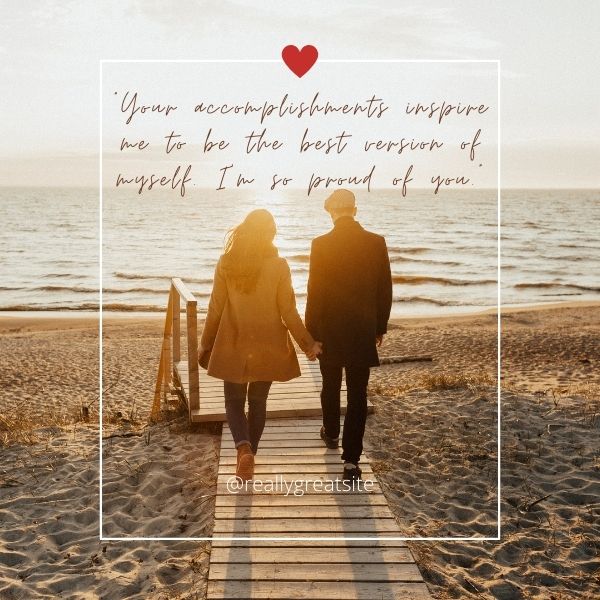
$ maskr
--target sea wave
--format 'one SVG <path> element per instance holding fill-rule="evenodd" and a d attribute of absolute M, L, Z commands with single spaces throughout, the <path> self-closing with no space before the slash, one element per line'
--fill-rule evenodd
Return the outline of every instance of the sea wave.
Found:
<path fill-rule="evenodd" d="M 39 311 L 98 311 L 99 307 L 98 303 L 93 303 L 88 303 L 73 304 L 57 305 L 12 305 L 0 307 L 0 311 L 12 311 L 16 312 Z M 103 303 L 103 311 L 136 312 L 166 312 L 166 306 L 161 306 L 145 304 L 132 305 L 120 303 Z"/>
<path fill-rule="evenodd" d="M 529 229 L 545 229 L 547 228 L 543 225 L 530 221 L 526 221 L 522 224 Z"/>
<path fill-rule="evenodd" d="M 99 288 L 95 287 L 68 286 L 56 285 L 48 285 L 32 288 L 32 291 L 53 292 L 64 292 L 88 294 L 91 293 L 99 293 Z M 103 288 L 103 293 L 110 293 L 121 294 L 134 293 L 157 294 L 164 295 L 168 293 L 168 289 L 159 289 L 143 287 L 136 287 L 132 288 Z"/>
<path fill-rule="evenodd" d="M 596 250 L 600 249 L 600 246 L 594 245 L 580 244 L 582 243 L 575 244 L 563 243 L 558 245 L 558 247 L 564 248 L 579 249 L 592 249 Z"/>
<path fill-rule="evenodd" d="M 461 301 L 443 300 L 434 298 L 419 296 L 396 296 L 392 299 L 394 303 L 418 303 L 433 304 L 439 306 L 473 306 L 478 305 L 468 302 Z"/>
<path fill-rule="evenodd" d="M 517 289 L 544 288 L 552 288 L 573 289 L 585 291 L 600 292 L 600 287 L 569 283 L 553 282 L 536 282 L 532 283 L 516 283 L 513 287 Z"/>
<path fill-rule="evenodd" d="M 432 248 L 426 247 L 399 246 L 398 246 L 392 246 L 388 247 L 388 252 L 395 252 L 411 254 L 418 254 L 427 252 L 433 249 Z"/>
<path fill-rule="evenodd" d="M 114 311 L 157 312 L 166 312 L 166 306 L 160 306 L 143 304 L 139 305 L 130 305 L 119 303 L 103 303 L 102 307 L 103 311 Z"/>
<path fill-rule="evenodd" d="M 562 292 L 560 293 L 541 293 L 540 296 L 547 297 L 555 297 L 574 296 L 580 296 L 584 294 L 581 292 Z"/>
<path fill-rule="evenodd" d="M 131 294 L 136 293 L 165 296 L 168 294 L 168 288 L 161 289 L 144 287 L 118 288 L 108 288 L 104 287 L 102 293 L 115 294 Z M 88 294 L 92 293 L 96 294 L 99 293 L 99 288 L 93 287 L 82 287 L 54 285 L 49 285 L 33 288 L 32 291 L 55 292 L 64 292 Z M 193 295 L 202 298 L 209 297 L 210 293 L 206 292 L 192 291 Z M 5 288 L 13 291 L 27 288 Z"/>
<path fill-rule="evenodd" d="M 414 262 L 422 264 L 428 264 L 450 266 L 459 266 L 463 263 L 456 261 L 451 261 L 431 259 L 418 258 L 408 257 L 400 255 L 390 257 L 390 263 L 407 262 Z"/>
<path fill-rule="evenodd" d="M 496 280 L 487 279 L 473 280 L 454 279 L 441 277 L 414 275 L 393 275 L 392 278 L 393 283 L 401 284 L 418 285 L 430 283 L 444 285 L 460 286 L 497 284 Z"/>
<path fill-rule="evenodd" d="M 129 273 L 117 271 L 113 273 L 116 278 L 130 280 L 146 280 L 150 279 L 161 280 L 166 280 L 170 281 L 176 275 L 170 274 L 151 274 Z M 210 284 L 214 280 L 210 278 L 180 277 L 183 281 L 191 283 Z"/>

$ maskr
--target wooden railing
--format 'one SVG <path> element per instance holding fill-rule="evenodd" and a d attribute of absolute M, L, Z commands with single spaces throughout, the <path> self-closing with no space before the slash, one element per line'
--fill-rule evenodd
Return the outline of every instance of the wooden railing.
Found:
<path fill-rule="evenodd" d="M 165 398 L 171 389 L 174 381 L 180 384 L 187 404 L 190 417 L 193 410 L 199 409 L 200 400 L 199 395 L 198 348 L 197 321 L 197 301 L 193 295 L 179 278 L 172 278 L 170 287 L 160 360 L 151 415 L 152 420 L 158 420 L 161 408 L 161 397 Z M 187 369 L 180 368 L 181 358 L 180 322 L 181 312 L 181 299 L 185 302 L 187 342 Z M 182 377 L 183 371 L 187 371 L 187 381 Z"/>

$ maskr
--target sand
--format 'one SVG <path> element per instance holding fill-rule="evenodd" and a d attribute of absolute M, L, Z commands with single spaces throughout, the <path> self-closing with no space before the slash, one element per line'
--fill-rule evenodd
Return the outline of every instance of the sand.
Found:
<path fill-rule="evenodd" d="M 196 589 L 202 598 L 208 561 L 207 545 L 200 542 L 99 541 L 98 532 L 98 429 L 92 426 L 76 425 L 63 430 L 50 428 L 36 432 L 41 442 L 28 446 L 15 446 L 0 453 L 0 599 L 59 598 L 161 598 L 166 589 L 172 597 Z M 104 491 L 105 535 L 169 535 L 203 536 L 212 533 L 211 498 L 202 502 L 215 477 L 201 456 L 212 451 L 214 436 L 204 433 L 170 433 L 167 428 L 157 428 L 149 446 L 141 437 L 114 439 L 105 452 Z M 166 457 L 172 455 L 182 458 L 175 467 Z"/>
<path fill-rule="evenodd" d="M 598 545 L 600 538 L 600 468 L 599 457 L 600 401 L 581 396 L 561 397 L 556 406 L 552 398 L 504 392 L 502 400 L 502 541 L 424 542 L 411 544 L 424 578 L 438 598 L 597 598 L 600 572 Z M 366 434 L 374 471 L 381 482 L 392 510 L 409 536 L 495 536 L 497 474 L 495 446 L 496 405 L 494 389 L 479 387 L 467 390 L 412 391 L 399 396 L 374 396 L 376 410 Z"/>
<path fill-rule="evenodd" d="M 203 598 L 209 545 L 201 542 L 98 541 L 98 347 L 97 320 L 87 317 L 54 315 L 42 318 L 23 316 L 0 317 L 0 419 L 0 529 L 0 598 Z M 502 539 L 498 542 L 412 542 L 421 570 L 435 598 L 595 598 L 600 584 L 600 457 L 600 368 L 600 306 L 591 303 L 510 311 L 503 318 L 503 368 Z M 376 472 L 402 529 L 410 536 L 496 536 L 496 315 L 481 314 L 473 316 L 397 320 L 383 344 L 382 355 L 431 354 L 433 361 L 387 365 L 373 371 L 370 390 L 376 413 L 369 417 L 365 440 Z M 160 350 L 161 319 L 113 316 L 104 321 L 105 436 L 104 453 L 104 534 L 108 536 L 210 536 L 219 427 L 190 428 L 183 420 L 146 427 Z"/>

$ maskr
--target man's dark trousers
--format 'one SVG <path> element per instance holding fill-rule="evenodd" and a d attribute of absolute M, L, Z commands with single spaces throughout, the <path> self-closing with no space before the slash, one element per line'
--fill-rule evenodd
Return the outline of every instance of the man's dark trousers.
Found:
<path fill-rule="evenodd" d="M 369 366 L 345 366 L 347 393 L 347 408 L 344 422 L 342 442 L 342 459 L 346 462 L 358 464 L 363 448 L 363 437 L 365 429 L 367 414 L 367 392 L 370 370 Z M 322 360 L 320 366 L 322 381 L 321 402 L 325 432 L 327 436 L 334 438 L 339 437 L 340 429 L 340 395 L 343 367 Z"/>

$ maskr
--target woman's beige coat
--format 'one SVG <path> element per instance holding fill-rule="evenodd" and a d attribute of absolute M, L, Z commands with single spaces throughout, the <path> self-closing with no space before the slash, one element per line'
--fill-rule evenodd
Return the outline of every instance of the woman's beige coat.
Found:
<path fill-rule="evenodd" d="M 257 381 L 287 381 L 300 375 L 300 369 L 290 333 L 304 352 L 312 348 L 314 341 L 302 322 L 297 310 L 289 266 L 285 259 L 276 256 L 265 259 L 256 287 L 252 292 L 242 293 L 225 276 L 221 258 L 216 267 L 214 281 L 205 324 L 200 341 L 199 358 L 202 365 L 208 356 L 208 375 L 235 383 Z"/>

